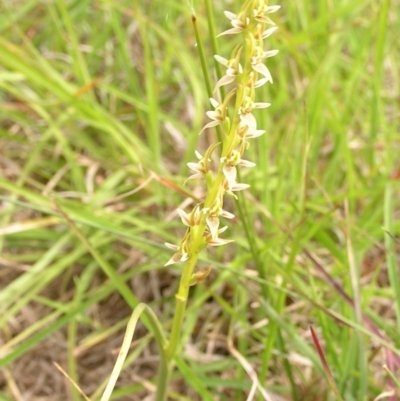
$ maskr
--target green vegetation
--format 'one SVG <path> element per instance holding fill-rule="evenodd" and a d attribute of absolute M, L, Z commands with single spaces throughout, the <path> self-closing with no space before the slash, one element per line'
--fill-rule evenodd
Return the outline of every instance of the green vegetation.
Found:
<path fill-rule="evenodd" d="M 0 400 L 84 400 L 100 400 L 114 366 L 132 312 L 139 303 L 147 303 L 161 321 L 164 332 L 170 334 L 182 264 L 164 265 L 172 256 L 164 242 L 178 244 L 185 230 L 175 209 L 191 210 L 204 195 L 203 185 L 193 179 L 185 184 L 196 149 L 202 154 L 218 136 L 212 129 L 197 135 L 208 120 L 205 115 L 210 106 L 192 21 L 194 10 L 212 87 L 218 79 L 213 57 L 216 53 L 228 58 L 238 40 L 236 36 L 213 37 L 208 22 L 212 17 L 217 34 L 231 27 L 222 11 L 238 12 L 243 1 L 196 2 L 191 5 L 181 1 L 0 0 Z M 279 30 L 266 40 L 266 50 L 279 49 L 279 55 L 266 61 L 275 82 L 257 89 L 257 101 L 273 104 L 266 110 L 256 110 L 257 126 L 267 133 L 252 141 L 245 157 L 258 165 L 241 171 L 241 181 L 252 187 L 227 201 L 223 208 L 236 215 L 223 237 L 236 242 L 200 253 L 197 270 L 213 269 L 204 281 L 192 287 L 168 391 L 170 400 L 335 400 L 356 401 L 399 398 L 400 358 L 400 118 L 399 43 L 400 1 L 343 0 L 312 2 L 286 2 L 273 17 Z M 154 390 L 159 362 L 157 343 L 148 328 L 154 327 L 153 316 L 146 308 L 148 320 L 137 325 L 131 348 L 111 400 L 145 400 Z"/>

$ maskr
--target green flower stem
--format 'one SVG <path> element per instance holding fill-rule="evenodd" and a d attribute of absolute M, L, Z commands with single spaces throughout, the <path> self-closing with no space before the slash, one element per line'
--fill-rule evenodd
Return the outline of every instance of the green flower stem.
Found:
<path fill-rule="evenodd" d="M 173 358 L 179 343 L 183 321 L 187 303 L 191 277 L 194 269 L 197 263 L 199 253 L 204 246 L 204 233 L 206 229 L 206 216 L 204 216 L 198 226 L 193 228 L 194 234 L 192 237 L 191 253 L 189 258 L 184 267 L 180 282 L 178 291 L 175 296 L 176 300 L 176 304 L 169 343 L 166 349 L 166 357 L 170 362 Z M 221 163 L 219 167 L 218 172 L 211 189 L 208 193 L 205 203 L 205 208 L 210 207 L 215 201 L 218 195 L 221 184 L 222 185 L 224 176 L 223 173 L 223 164 Z"/>
<path fill-rule="evenodd" d="M 198 256 L 198 252 L 193 252 L 188 260 L 185 265 L 179 286 L 179 290 L 175 296 L 176 300 L 176 304 L 174 316 L 172 326 L 170 340 L 167 347 L 166 352 L 166 356 L 169 363 L 173 358 L 179 343 L 182 325 L 186 309 L 187 302 L 189 290 L 189 284 L 192 273 L 197 262 Z"/>
<path fill-rule="evenodd" d="M 200 223 L 197 227 L 191 229 L 195 231 L 192 239 L 191 254 L 184 267 L 180 282 L 178 291 L 175 296 L 176 300 L 176 304 L 169 343 L 166 349 L 166 357 L 170 362 L 173 358 L 179 343 L 183 321 L 187 303 L 190 285 L 189 285 L 192 274 L 197 263 L 199 253 L 204 246 L 203 241 L 204 234 L 206 227 L 206 216 L 203 217 Z M 223 183 L 224 174 L 223 173 L 223 162 L 219 166 L 217 174 L 212 186 L 207 195 L 204 207 L 208 208 L 214 203 L 218 196 L 220 188 Z M 235 135 L 230 135 L 224 145 L 227 144 L 223 151 L 222 156 L 227 155 L 234 145 Z M 238 122 L 232 123 L 231 132 L 235 132 Z"/>
<path fill-rule="evenodd" d="M 169 343 L 166 349 L 166 357 L 170 362 L 173 358 L 179 343 L 188 297 L 190 285 L 190 280 L 197 262 L 199 253 L 204 247 L 204 235 L 206 228 L 206 216 L 203 216 L 199 225 L 192 228 L 191 239 L 191 251 L 190 256 L 184 267 L 180 282 L 178 291 L 175 296 L 176 300 L 176 304 Z M 223 169 L 224 163 L 220 163 L 215 179 L 208 193 L 203 208 L 207 208 L 213 205 L 217 198 L 224 179 Z M 236 139 L 236 132 L 239 122 L 239 118 L 235 118 L 232 122 L 227 136 L 223 144 L 221 157 L 224 157 L 231 153 L 233 149 L 237 146 Z M 245 85 L 238 85 L 236 97 L 235 108 L 233 115 L 237 116 L 245 91 Z M 247 81 L 251 69 L 248 57 L 246 61 L 246 68 L 247 74 L 244 74 L 243 82 Z"/>

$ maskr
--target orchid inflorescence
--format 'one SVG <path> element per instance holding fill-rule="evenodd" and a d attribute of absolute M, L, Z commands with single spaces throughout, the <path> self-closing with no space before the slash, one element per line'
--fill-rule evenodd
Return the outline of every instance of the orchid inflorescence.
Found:
<path fill-rule="evenodd" d="M 269 70 L 264 63 L 264 60 L 277 54 L 278 50 L 264 50 L 264 42 L 277 28 L 268 15 L 277 11 L 281 6 L 267 6 L 267 0 L 246 0 L 238 14 L 227 11 L 223 12 L 233 27 L 221 33 L 218 37 L 226 35 L 243 35 L 243 40 L 233 51 L 229 59 L 216 55 L 215 60 L 226 68 L 225 74 L 216 84 L 214 94 L 218 93 L 221 87 L 227 86 L 232 87 L 224 99 L 220 101 L 214 98 L 209 99 L 213 109 L 205 113 L 210 120 L 199 133 L 211 128 L 220 126 L 222 131 L 222 143 L 212 143 L 203 155 L 196 151 L 197 162 L 188 163 L 188 167 L 194 172 L 188 179 L 204 179 L 207 190 L 204 202 L 196 204 L 190 214 L 178 208 L 178 214 L 187 229 L 179 245 L 165 244 L 176 252 L 165 265 L 188 261 L 192 254 L 196 256 L 205 246 L 220 246 L 233 241 L 219 237 L 228 227 L 220 227 L 220 218 L 233 219 L 235 215 L 223 209 L 224 195 L 228 194 L 236 198 L 235 192 L 247 189 L 250 185 L 237 182 L 237 167 L 254 167 L 256 164 L 242 158 L 245 151 L 249 146 L 249 140 L 263 135 L 266 131 L 257 129 L 257 124 L 252 110 L 270 107 L 270 103 L 255 102 L 255 90 L 268 82 L 272 83 L 272 78 Z M 211 163 L 212 154 L 219 145 L 222 149 L 218 167 L 213 171 Z"/>

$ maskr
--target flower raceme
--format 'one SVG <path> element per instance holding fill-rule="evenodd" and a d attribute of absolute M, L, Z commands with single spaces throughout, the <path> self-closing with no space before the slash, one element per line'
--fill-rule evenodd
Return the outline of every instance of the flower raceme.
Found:
<path fill-rule="evenodd" d="M 270 103 L 254 101 L 256 89 L 265 84 L 273 82 L 270 72 L 264 61 L 276 55 L 278 50 L 265 49 L 264 40 L 270 37 L 277 29 L 269 15 L 279 10 L 280 6 L 269 6 L 266 0 L 246 0 L 238 14 L 227 11 L 223 12 L 233 27 L 216 36 L 241 35 L 243 40 L 233 51 L 229 59 L 215 54 L 215 59 L 226 68 L 225 73 L 218 81 L 214 89 L 214 98 L 209 99 L 213 110 L 207 111 L 206 115 L 211 121 L 206 124 L 200 132 L 219 126 L 223 132 L 222 143 L 211 144 L 203 156 L 196 150 L 197 162 L 188 163 L 188 168 L 194 172 L 186 181 L 192 179 L 202 179 L 206 188 L 206 196 L 204 202 L 198 203 L 189 214 L 178 208 L 178 214 L 187 229 L 179 245 L 165 244 L 176 252 L 165 265 L 189 261 L 192 255 L 197 259 L 198 253 L 207 246 L 218 246 L 233 242 L 219 237 L 226 230 L 226 226 L 220 228 L 220 218 L 233 219 L 235 215 L 223 209 L 224 197 L 227 194 L 236 198 L 235 192 L 247 189 L 250 185 L 237 182 L 237 167 L 254 167 L 255 163 L 241 158 L 249 145 L 248 140 L 262 136 L 266 131 L 257 129 L 257 121 L 252 111 L 269 107 Z M 222 149 L 218 165 L 213 168 L 212 155 L 217 148 Z M 220 87 L 229 86 L 229 91 L 223 100 L 217 100 Z"/>

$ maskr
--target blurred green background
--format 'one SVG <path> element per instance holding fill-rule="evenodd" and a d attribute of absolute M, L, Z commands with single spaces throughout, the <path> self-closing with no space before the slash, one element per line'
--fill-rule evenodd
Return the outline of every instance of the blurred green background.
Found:
<path fill-rule="evenodd" d="M 184 230 L 176 211 L 204 196 L 200 181 L 183 185 L 189 173 L 186 163 L 195 159 L 194 150 L 202 152 L 216 139 L 212 129 L 198 137 L 210 108 L 190 16 L 195 12 L 212 82 L 216 82 L 206 2 L 101 0 L 0 0 L 0 400 L 82 400 L 82 396 L 52 363 L 57 362 L 91 400 L 98 400 L 113 366 L 131 310 L 139 301 L 149 303 L 169 331 L 181 266 L 162 267 L 172 254 L 162 243 L 177 243 Z M 399 280 L 400 196 L 400 40 L 400 1 L 324 0 L 316 2 L 300 0 L 281 3 L 282 9 L 272 17 L 280 29 L 267 40 L 267 49 L 279 49 L 279 55 L 267 61 L 275 83 L 258 90 L 258 101 L 271 102 L 273 106 L 256 114 L 258 127 L 268 133 L 253 141 L 246 157 L 258 166 L 241 174 L 251 188 L 238 202 L 228 201 L 228 209 L 237 215 L 226 234 L 236 243 L 202 255 L 200 268 L 212 264 L 213 272 L 203 284 L 193 287 L 176 370 L 172 378 L 170 400 L 247 400 L 254 385 L 266 390 L 271 400 L 336 400 L 316 345 L 320 344 L 339 393 L 345 401 L 375 400 L 384 393 L 390 401 L 399 398 L 395 377 L 400 378 L 400 284 Z M 152 391 L 158 358 L 152 336 L 141 326 L 137 331 L 128 363 L 114 393 L 114 400 L 147 400 Z M 230 26 L 222 11 L 238 12 L 242 2 L 225 0 L 211 5 L 217 34 Z M 217 40 L 219 54 L 228 59 L 237 39 L 225 35 Z M 253 399 L 269 399 L 259 389 Z M 313 326 L 317 340 L 313 340 L 309 327 Z"/>

